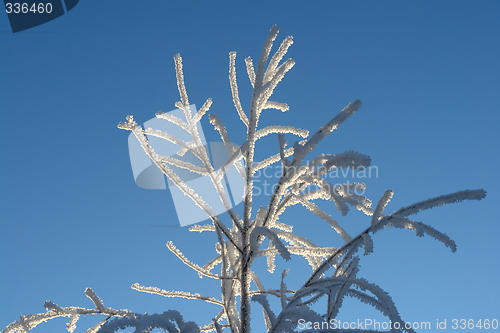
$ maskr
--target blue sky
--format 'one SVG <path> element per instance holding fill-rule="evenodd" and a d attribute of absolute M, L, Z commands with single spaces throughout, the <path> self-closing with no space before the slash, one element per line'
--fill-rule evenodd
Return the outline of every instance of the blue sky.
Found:
<path fill-rule="evenodd" d="M 167 191 L 141 189 L 134 184 L 127 148 L 127 132 L 115 128 L 130 113 L 140 122 L 148 121 L 158 110 L 171 111 L 178 98 L 173 62 L 176 52 L 183 55 L 187 88 L 191 102 L 199 106 L 210 96 L 215 101 L 211 111 L 225 122 L 235 143 L 242 142 L 244 129 L 233 109 L 227 76 L 229 51 L 238 51 L 237 67 L 243 106 L 247 108 L 251 92 L 243 61 L 248 54 L 256 60 L 269 30 L 274 23 L 281 28 L 279 40 L 291 34 L 295 41 L 288 54 L 297 63 L 277 89 L 273 99 L 290 104 L 288 113 L 270 110 L 263 118 L 263 124 L 293 125 L 314 131 L 355 98 L 363 101 L 362 109 L 317 147 L 317 152 L 334 153 L 352 149 L 371 156 L 379 175 L 366 180 L 368 196 L 375 202 L 388 187 L 396 192 L 388 211 L 431 197 L 466 189 L 485 188 L 488 192 L 487 199 L 428 210 L 414 217 L 447 233 L 459 244 L 456 254 L 429 237 L 419 238 L 407 230 L 386 230 L 374 236 L 375 253 L 362 259 L 360 274 L 390 292 L 404 320 L 437 322 L 447 319 L 449 332 L 452 319 L 499 319 L 499 290 L 495 276 L 499 275 L 497 206 L 500 199 L 498 171 L 499 118 L 498 109 L 500 42 L 500 4 L 496 1 L 255 1 L 251 2 L 81 1 L 71 12 L 55 20 L 29 30 L 12 34 L 6 15 L 0 15 L 0 78 L 2 211 L 0 239 L 0 326 L 4 327 L 22 314 L 44 312 L 43 302 L 48 299 L 62 306 L 93 306 L 82 291 L 91 286 L 109 307 L 152 313 L 176 308 L 188 319 L 204 325 L 218 309 L 195 301 L 168 299 L 131 290 L 132 283 L 217 295 L 217 282 L 200 278 L 164 248 L 169 239 L 199 264 L 209 259 L 213 248 L 211 235 L 189 233 L 186 229 L 173 227 L 177 222 L 172 199 Z M 286 218 L 320 244 L 339 245 L 338 240 L 314 215 L 298 209 Z M 342 219 L 332 206 L 327 210 L 350 230 L 361 230 L 370 220 L 354 211 Z M 341 314 L 346 319 L 376 318 L 374 311 L 350 301 Z M 64 319 L 38 326 L 33 332 L 64 331 Z M 289 272 L 289 285 L 299 284 L 304 265 L 295 264 L 299 273 Z M 207 121 L 203 125 L 208 142 L 218 140 Z M 279 146 L 270 140 L 261 156 Z M 255 307 L 256 328 L 261 322 L 260 308 Z M 88 327 L 83 320 L 78 333 Z"/>

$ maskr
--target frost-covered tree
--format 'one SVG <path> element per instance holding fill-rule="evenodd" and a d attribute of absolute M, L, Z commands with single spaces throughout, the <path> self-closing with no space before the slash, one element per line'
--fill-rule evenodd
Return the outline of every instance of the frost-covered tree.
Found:
<path fill-rule="evenodd" d="M 206 116 L 213 102 L 209 98 L 198 111 L 191 110 L 184 79 L 181 55 L 175 55 L 176 78 L 181 100 L 174 105 L 184 113 L 183 119 L 161 111 L 155 116 L 179 127 L 190 135 L 190 140 L 183 140 L 169 133 L 150 128 L 143 129 L 130 115 L 118 127 L 132 132 L 146 153 L 163 174 L 206 213 L 211 223 L 204 225 L 192 225 L 189 230 L 196 232 L 213 232 L 216 242 L 216 252 L 210 262 L 200 265 L 190 260 L 170 241 L 166 247 L 199 275 L 215 279 L 220 285 L 220 298 L 184 291 L 171 291 L 135 284 L 131 287 L 138 291 L 170 297 L 180 297 L 204 301 L 219 306 L 221 310 L 213 314 L 213 321 L 202 326 L 191 322 L 185 322 L 178 312 L 171 310 L 158 314 L 149 315 L 108 308 L 90 288 L 84 292 L 94 302 L 95 308 L 61 307 L 49 301 L 45 303 L 46 312 L 22 317 L 5 328 L 2 333 L 26 332 L 48 319 L 64 316 L 70 318 L 67 328 L 69 332 L 74 331 L 78 317 L 88 315 L 105 315 L 104 319 L 86 332 L 116 332 L 129 327 L 135 328 L 135 332 L 150 332 L 155 329 L 162 329 L 168 332 L 230 331 L 234 333 L 247 333 L 251 331 L 251 309 L 262 308 L 267 332 L 297 332 L 299 321 L 324 322 L 336 318 L 345 298 L 351 297 L 374 307 L 392 322 L 391 332 L 413 332 L 401 318 L 391 297 L 381 287 L 358 276 L 361 249 L 365 256 L 373 251 L 372 235 L 388 227 L 414 230 L 417 236 L 429 235 L 456 252 L 456 244 L 447 235 L 426 224 L 409 218 L 421 211 L 446 204 L 469 200 L 481 200 L 486 194 L 484 190 L 466 190 L 425 200 L 388 213 L 384 210 L 394 193 L 388 189 L 373 207 L 371 201 L 362 194 L 365 185 L 361 183 L 331 184 L 326 174 L 335 169 L 358 169 L 370 166 L 370 157 L 350 150 L 337 154 L 321 154 L 306 160 L 317 144 L 360 108 L 361 102 L 356 99 L 312 135 L 306 130 L 288 126 L 275 126 L 259 127 L 259 118 L 266 109 L 289 110 L 287 104 L 270 100 L 275 88 L 295 63 L 292 59 L 281 61 L 294 41 L 287 36 L 271 57 L 271 50 L 279 28 L 272 27 L 256 66 L 250 57 L 245 59 L 247 75 L 253 88 L 250 106 L 246 111 L 241 105 L 236 77 L 236 52 L 229 53 L 229 79 L 234 106 L 246 131 L 246 141 L 237 146 L 231 143 L 228 130 L 216 115 L 208 114 L 210 122 L 219 133 L 229 157 L 223 167 L 216 169 L 200 136 L 198 122 Z M 344 244 L 333 244 L 329 247 L 318 246 L 313 241 L 293 232 L 293 220 L 283 217 L 286 210 L 293 205 L 301 205 L 329 224 L 342 238 Z M 297 290 L 289 289 L 285 282 L 287 274 L 294 274 L 287 269 L 282 272 L 280 285 L 265 288 L 258 271 L 253 270 L 255 261 L 266 257 L 269 272 L 274 272 L 276 255 L 288 260 L 295 256 L 303 256 L 311 268 L 311 273 Z M 216 193 L 227 212 L 228 221 L 222 221 L 211 206 L 178 175 L 180 168 L 210 178 Z M 256 172 L 275 163 L 281 164 L 281 175 L 266 206 L 254 207 L 253 189 Z M 331 201 L 343 217 L 353 208 L 366 214 L 366 228 L 356 235 L 349 235 L 337 221 L 317 204 L 318 199 Z M 238 213 L 232 206 L 222 179 L 231 167 L 238 171 L 245 183 L 242 210 Z M 259 139 L 277 133 L 277 153 L 262 160 L 256 160 L 256 146 Z M 160 156 L 148 141 L 152 137 L 161 138 L 179 146 L 177 156 Z M 330 328 L 321 332 L 375 332 L 361 329 L 339 330 Z M 288 146 L 284 135 L 294 135 L 303 138 Z M 186 153 L 195 156 L 196 164 L 182 158 Z M 325 307 L 318 308 L 316 301 L 326 298 Z M 280 302 L 270 302 L 270 298 L 276 298 Z M 274 303 L 280 304 L 278 308 L 272 308 Z"/>

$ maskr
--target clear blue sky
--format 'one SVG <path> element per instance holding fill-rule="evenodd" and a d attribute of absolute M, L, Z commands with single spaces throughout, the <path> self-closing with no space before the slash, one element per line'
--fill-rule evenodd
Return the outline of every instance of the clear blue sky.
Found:
<path fill-rule="evenodd" d="M 244 108 L 248 106 L 250 91 L 243 60 L 247 55 L 257 58 L 270 27 L 276 23 L 281 29 L 279 40 L 291 34 L 296 40 L 288 55 L 297 63 L 278 88 L 274 99 L 290 104 L 289 112 L 269 111 L 264 123 L 296 126 L 315 130 L 355 98 L 363 101 L 362 109 L 318 147 L 318 152 L 337 153 L 352 149 L 371 156 L 380 174 L 367 180 L 367 195 L 375 202 L 388 187 L 396 192 L 388 211 L 428 198 L 464 189 L 484 188 L 489 192 L 485 201 L 462 203 L 425 212 L 414 217 L 447 233 L 459 244 L 456 254 L 429 237 L 419 238 L 407 230 L 385 230 L 374 237 L 375 253 L 362 259 L 360 275 L 389 291 L 406 321 L 428 321 L 460 319 L 499 319 L 498 203 L 500 199 L 498 170 L 499 157 L 500 25 L 498 1 L 222 1 L 81 1 L 71 12 L 51 22 L 13 35 L 6 15 L 0 15 L 0 104 L 2 124 L 1 139 L 0 324 L 2 328 L 22 314 L 44 312 L 43 302 L 48 299 L 62 306 L 93 307 L 82 291 L 91 286 L 109 307 L 152 313 L 176 308 L 188 319 L 204 325 L 218 309 L 195 301 L 168 299 L 131 290 L 132 283 L 217 295 L 217 281 L 200 278 L 164 248 L 169 239 L 200 265 L 210 257 L 213 248 L 211 235 L 190 233 L 184 228 L 171 227 L 177 223 L 174 207 L 167 191 L 141 189 L 134 184 L 127 148 L 127 132 L 115 128 L 130 113 L 140 122 L 148 121 L 158 110 L 171 111 L 178 98 L 172 56 L 182 53 L 190 101 L 199 106 L 210 96 L 215 101 L 212 110 L 228 125 L 235 143 L 241 142 L 243 127 L 238 121 L 231 100 L 227 77 L 228 52 L 238 51 L 237 66 Z M 298 209 L 290 216 L 298 230 L 305 230 L 321 244 L 336 246 L 340 240 L 310 213 Z M 355 212 L 342 219 L 332 206 L 328 211 L 351 231 L 366 226 L 370 220 Z M 375 312 L 350 301 L 341 315 L 348 319 L 376 318 Z M 38 333 L 64 331 L 65 320 L 57 320 L 34 329 Z M 209 142 L 218 139 L 206 121 L 204 127 Z M 290 287 L 301 283 L 291 270 L 289 277 Z M 253 317 L 261 321 L 260 309 L 255 307 Z M 78 332 L 90 327 L 83 320 Z"/>

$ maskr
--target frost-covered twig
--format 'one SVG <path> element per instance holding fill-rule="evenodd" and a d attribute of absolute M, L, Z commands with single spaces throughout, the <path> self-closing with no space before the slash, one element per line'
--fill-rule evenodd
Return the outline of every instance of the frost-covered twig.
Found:
<path fill-rule="evenodd" d="M 204 296 L 197 293 L 193 294 L 188 292 L 172 291 L 168 291 L 155 287 L 148 287 L 142 286 L 137 283 L 134 283 L 131 288 L 139 291 L 154 294 L 160 295 L 166 297 L 177 297 L 191 299 L 195 299 L 202 300 L 206 302 L 215 304 L 223 306 L 223 302 L 212 297 L 208 296 Z"/>
<path fill-rule="evenodd" d="M 110 317 L 121 317 L 138 315 L 128 310 L 116 310 L 111 308 L 105 307 L 102 301 L 91 288 L 86 288 L 85 293 L 93 302 L 96 308 L 94 309 L 90 309 L 78 307 L 61 307 L 50 301 L 45 302 L 44 306 L 47 310 L 46 312 L 42 313 L 20 316 L 20 320 L 14 322 L 8 325 L 1 333 L 24 333 L 36 327 L 40 324 L 50 319 L 61 317 L 70 317 L 70 321 L 67 326 L 69 333 L 73 332 L 76 327 L 76 322 L 80 316 L 93 315 L 104 315 L 108 317 L 97 325 L 103 325 Z M 87 332 L 94 331 L 100 327 L 96 325 Z"/>
<path fill-rule="evenodd" d="M 436 200 L 442 204 L 460 201 L 455 198 L 459 197 L 462 200 L 482 200 L 485 196 L 485 190 L 466 190 L 439 197 L 439 201 L 435 198 L 423 201 L 416 204 L 404 207 L 395 212 L 380 219 L 378 223 L 373 224 L 368 227 L 358 235 L 338 249 L 313 272 L 303 286 L 307 286 L 320 276 L 327 269 L 332 266 L 339 256 L 347 249 L 354 247 L 359 247 L 360 241 L 364 242 L 363 237 L 364 234 L 375 233 L 383 228 L 392 226 L 406 229 L 417 230 L 417 235 L 421 236 L 423 233 L 427 233 L 436 239 L 441 241 L 455 251 L 454 243 L 446 235 L 439 232 L 433 228 L 420 222 L 416 222 L 405 219 L 400 212 L 410 212 L 414 210 L 415 205 L 428 209 L 436 206 Z M 385 193 L 378 206 L 385 206 L 389 191 Z"/>

